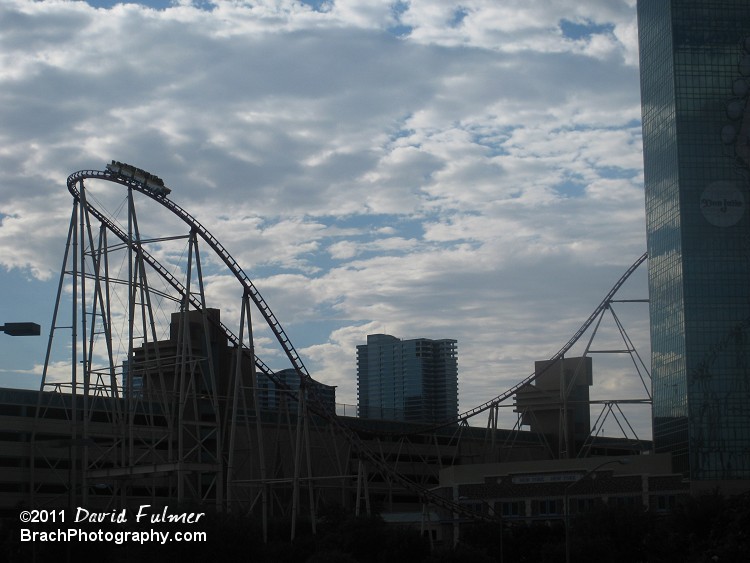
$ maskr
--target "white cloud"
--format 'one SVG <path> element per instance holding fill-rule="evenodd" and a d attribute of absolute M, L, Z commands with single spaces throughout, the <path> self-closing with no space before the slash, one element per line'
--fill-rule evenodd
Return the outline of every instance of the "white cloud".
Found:
<path fill-rule="evenodd" d="M 0 7 L 0 266 L 48 280 L 53 294 L 72 203 L 63 183 L 77 169 L 101 168 L 110 158 L 130 162 L 160 175 L 173 190 L 172 197 L 217 236 L 256 284 L 319 380 L 338 385 L 341 401 L 356 400 L 354 349 L 371 332 L 388 332 L 400 337 L 458 338 L 462 408 L 473 407 L 528 375 L 535 360 L 555 353 L 645 245 L 642 193 L 635 9 L 632 1 L 413 1 L 395 4 L 373 0 L 332 1 L 316 9 L 294 1 L 181 3 L 162 11 L 128 3 L 97 10 L 81 2 L 7 0 Z M 239 319 L 239 287 L 208 255 L 208 294 L 222 305 L 223 319 Z M 153 204 L 139 211 L 148 236 L 178 233 L 180 226 Z M 258 328 L 258 343 L 269 364 L 284 360 L 267 329 Z M 165 245 L 153 252 L 180 272 L 181 245 Z M 95 188 L 114 207 L 122 196 L 113 188 Z"/>

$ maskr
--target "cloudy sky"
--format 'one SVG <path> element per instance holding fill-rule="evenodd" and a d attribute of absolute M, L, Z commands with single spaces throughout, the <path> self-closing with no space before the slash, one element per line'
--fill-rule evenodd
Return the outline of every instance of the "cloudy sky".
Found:
<path fill-rule="evenodd" d="M 38 388 L 72 204 L 64 179 L 79 169 L 102 169 L 111 158 L 131 163 L 161 176 L 172 189 L 172 199 L 199 219 L 235 257 L 279 318 L 313 377 L 338 387 L 338 402 L 356 404 L 356 348 L 371 333 L 384 332 L 403 338 L 453 338 L 458 340 L 460 408 L 466 410 L 498 395 L 532 371 L 534 360 L 550 357 L 571 337 L 619 277 L 645 251 L 645 238 L 635 0 L 256 0 L 144 0 L 140 4 L 98 0 L 2 0 L 0 10 L 0 322 L 31 320 L 43 325 L 42 338 L 0 340 L 0 385 Z M 595 356 L 595 397 L 643 397 L 638 377 Z M 648 360 L 646 309 L 642 306 L 628 317 L 630 334 Z M 273 367 L 288 367 L 267 334 L 258 333 L 264 360 Z M 220 271 L 213 273 L 214 294 L 236 301 L 235 288 Z M 645 298 L 645 272 L 638 272 L 623 290 L 626 298 Z M 648 433 L 648 412 L 634 424 L 642 435 Z"/>

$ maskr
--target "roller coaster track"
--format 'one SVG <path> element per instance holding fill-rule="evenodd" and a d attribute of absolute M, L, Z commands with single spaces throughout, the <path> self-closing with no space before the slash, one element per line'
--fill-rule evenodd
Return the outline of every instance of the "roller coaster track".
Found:
<path fill-rule="evenodd" d="M 104 179 L 115 182 L 131 187 L 163 204 L 165 203 L 165 198 L 156 198 L 149 190 L 133 180 L 123 179 L 101 171 L 86 170 L 77 172 L 68 178 L 68 189 L 75 199 L 80 202 L 82 198 L 76 184 L 86 178 Z M 168 283 L 178 292 L 181 297 L 187 298 L 192 306 L 199 310 L 202 306 L 200 300 L 190 293 L 184 285 L 178 280 L 155 258 L 141 246 L 137 250 L 145 261 Z M 114 222 L 96 208 L 86 202 L 86 209 L 102 223 L 126 245 L 132 244 L 127 234 L 120 229 Z M 259 357 L 255 356 L 254 361 L 258 369 L 282 388 L 286 387 L 285 383 L 277 379 L 273 372 Z M 228 338 L 230 342 L 236 346 L 241 346 L 239 337 L 220 321 L 218 326 Z M 172 202 L 168 202 L 175 207 L 180 207 Z M 210 322 L 215 322 L 212 318 Z"/>
<path fill-rule="evenodd" d="M 166 197 L 158 197 L 147 187 L 136 180 L 108 172 L 92 170 L 82 170 L 69 175 L 67 182 L 68 189 L 76 200 L 80 200 L 80 194 L 76 188 L 76 183 L 88 178 L 101 179 L 115 182 L 134 189 L 156 201 L 174 213 L 202 238 L 219 257 L 242 285 L 259 310 L 301 379 L 310 380 L 310 375 L 282 326 L 254 284 L 236 261 L 224 247 L 197 219 L 180 206 Z M 561 349 L 550 358 L 550 364 L 563 357 L 571 349 L 605 309 L 608 308 L 613 298 L 632 273 L 648 258 L 645 252 L 627 269 L 581 326 Z M 413 433 L 427 432 L 466 421 L 505 401 L 517 393 L 519 389 L 533 382 L 544 372 L 533 373 L 495 397 L 458 415 L 439 424 L 419 429 Z M 157 260 L 141 249 L 145 260 L 182 295 L 187 295 L 186 289 Z M 107 225 L 123 242 L 127 243 L 127 236 L 110 220 L 92 206 L 86 205 L 90 212 Z M 261 371 L 283 387 L 287 387 L 275 378 L 272 371 L 256 356 L 256 365 Z M 233 344 L 238 345 L 238 338 L 225 325 L 220 326 Z M 199 301 L 188 295 L 194 307 L 199 308 Z"/>
<path fill-rule="evenodd" d="M 133 179 L 108 172 L 93 170 L 81 170 L 70 175 L 67 180 L 67 188 L 75 200 L 85 204 L 87 211 L 99 220 L 126 245 L 132 246 L 133 242 L 116 224 L 87 201 L 76 186 L 86 179 L 95 179 L 118 183 L 142 193 L 167 208 L 180 218 L 211 247 L 240 282 L 261 313 L 287 355 L 303 384 L 312 379 L 278 320 L 247 275 L 214 236 L 190 214 L 167 197 L 154 195 L 148 187 Z M 359 455 L 403 487 L 419 496 L 422 500 L 473 520 L 496 521 L 494 515 L 482 514 L 444 497 L 396 472 L 379 456 L 368 447 L 355 431 L 342 422 L 339 417 L 324 406 L 315 392 L 314 387 L 310 387 L 311 410 L 330 423 L 344 436 Z M 186 287 L 180 282 L 157 260 L 139 245 L 137 249 L 143 259 L 183 297 L 188 299 L 194 308 L 202 309 L 201 302 L 189 293 Z M 283 389 L 290 393 L 288 386 L 277 378 L 267 365 L 254 356 L 256 367 Z M 246 354 L 250 354 L 238 337 L 223 324 L 219 323 L 221 329 L 230 341 L 241 349 Z"/>
<path fill-rule="evenodd" d="M 103 171 L 91 170 L 82 170 L 69 175 L 67 182 L 68 189 L 77 201 L 82 197 L 75 186 L 78 182 L 89 178 L 107 180 L 132 188 L 159 203 L 174 213 L 199 235 L 222 260 L 252 299 L 303 382 L 312 379 L 300 357 L 280 323 L 258 290 L 236 261 L 214 236 L 193 216 L 180 206 L 166 197 L 156 196 L 150 189 L 134 179 Z M 464 422 L 504 402 L 517 393 L 519 389 L 535 381 L 545 370 L 531 374 L 493 398 L 454 417 L 437 424 L 423 427 L 408 432 L 385 432 L 392 435 L 422 434 Z M 558 352 L 551 356 L 548 367 L 555 361 L 564 357 L 608 306 L 620 288 L 647 258 L 646 252 L 635 261 L 617 281 L 582 325 Z M 194 307 L 200 308 L 200 304 L 194 297 L 190 296 L 180 282 L 154 258 L 141 248 L 144 259 L 181 295 L 187 295 Z M 90 212 L 107 225 L 123 242 L 128 243 L 127 236 L 110 220 L 92 206 L 86 205 Z M 288 387 L 275 377 L 272 370 L 256 356 L 255 363 L 261 371 L 283 389 Z M 221 328 L 233 344 L 239 345 L 238 337 L 222 323 Z M 325 408 L 317 404 L 316 414 L 324 414 Z M 341 421 L 337 420 L 336 425 L 341 426 Z"/>
<path fill-rule="evenodd" d="M 460 414 L 456 417 L 437 424 L 420 428 L 414 431 L 413 434 L 427 433 L 442 428 L 464 422 L 473 417 L 484 412 L 505 401 L 517 393 L 519 389 L 533 382 L 545 372 L 556 361 L 564 357 L 567 352 L 573 347 L 604 310 L 608 308 L 617 292 L 638 267 L 648 258 L 646 252 L 633 263 L 614 285 L 587 319 L 563 347 L 551 357 L 549 362 L 544 369 L 533 373 L 495 397 L 482 404 Z"/>
<path fill-rule="evenodd" d="M 80 202 L 81 196 L 76 187 L 77 182 L 90 178 L 112 181 L 134 189 L 156 201 L 171 211 L 186 223 L 192 231 L 196 232 L 222 260 L 227 267 L 242 285 L 247 295 L 249 295 L 262 315 L 297 372 L 301 378 L 309 380 L 310 376 L 300 357 L 280 323 L 251 280 L 221 243 L 194 217 L 176 203 L 165 197 L 158 197 L 148 188 L 136 180 L 107 172 L 92 170 L 83 170 L 71 174 L 67 180 L 68 189 L 76 200 Z M 185 290 L 174 277 L 153 258 L 143 251 L 144 258 L 148 257 L 147 261 L 176 289 L 184 294 Z M 111 221 L 92 206 L 87 204 L 88 210 L 105 224 L 128 245 L 127 236 Z M 233 335 L 232 341 L 236 344 L 237 338 Z"/>

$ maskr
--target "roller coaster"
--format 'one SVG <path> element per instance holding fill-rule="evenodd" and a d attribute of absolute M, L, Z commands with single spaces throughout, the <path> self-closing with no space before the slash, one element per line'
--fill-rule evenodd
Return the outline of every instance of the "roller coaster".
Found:
<path fill-rule="evenodd" d="M 392 487 L 401 488 L 425 502 L 474 520 L 490 518 L 435 493 L 429 482 L 404 473 L 400 456 L 409 443 L 455 443 L 474 417 L 487 412 L 488 449 L 495 451 L 499 409 L 522 388 L 533 383 L 542 373 L 533 373 L 490 400 L 438 425 L 372 429 L 337 413 L 319 394 L 320 384 L 312 378 L 276 315 L 235 258 L 196 218 L 168 197 L 171 191 L 158 176 L 114 160 L 102 170 L 80 170 L 66 179 L 73 205 L 35 417 L 29 491 L 33 503 L 53 503 L 62 490 L 72 505 L 78 502 L 110 508 L 144 497 L 213 504 L 217 510 L 260 512 L 265 528 L 271 514 L 289 515 L 293 538 L 297 519 L 304 506 L 314 529 L 316 507 L 325 500 L 325 491 L 356 490 L 356 507 L 368 499 L 369 476 L 376 472 Z M 562 360 L 587 332 L 596 332 L 622 285 L 646 259 L 645 253 L 626 271 L 570 340 L 550 360 Z M 223 268 L 239 306 L 222 307 L 224 314 L 240 318 L 231 327 L 210 304 L 216 290 L 207 286 L 205 271 L 207 264 Z M 299 385 L 291 385 L 259 357 L 257 333 L 270 334 L 297 377 Z M 648 371 L 619 320 L 616 322 L 648 396 Z M 141 218 L 153 219 L 161 208 L 172 214 L 154 223 L 171 234 L 142 232 Z M 270 386 L 279 391 L 274 410 L 264 407 Z M 568 439 L 564 435 L 556 455 L 572 455 Z M 126 189 L 125 199 L 101 186 L 118 184 Z M 61 363 L 55 354 L 61 343 L 71 357 Z M 562 412 L 567 414 L 566 393 L 562 395 Z M 256 310 L 264 322 L 252 322 Z M 603 402 L 611 413 L 616 402 Z M 49 486 L 57 478 L 64 488 Z M 137 208 L 136 202 L 158 202 Z M 54 453 L 67 447 L 67 457 Z M 438 464 L 451 463 L 438 454 Z"/>

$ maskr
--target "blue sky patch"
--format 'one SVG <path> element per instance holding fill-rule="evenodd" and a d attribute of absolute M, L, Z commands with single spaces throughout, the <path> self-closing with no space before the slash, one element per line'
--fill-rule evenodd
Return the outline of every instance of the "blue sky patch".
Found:
<path fill-rule="evenodd" d="M 579 197 L 584 195 L 586 188 L 586 184 L 581 177 L 570 177 L 555 186 L 557 192 L 567 197 Z"/>
<path fill-rule="evenodd" d="M 614 30 L 613 24 L 598 24 L 590 21 L 580 22 L 574 22 L 564 19 L 560 21 L 559 27 L 565 37 L 573 40 L 588 39 L 594 35 L 610 33 Z"/>
<path fill-rule="evenodd" d="M 463 7 L 459 6 L 454 10 L 452 19 L 449 22 L 449 26 L 455 28 L 460 26 L 469 13 L 467 9 Z"/>

